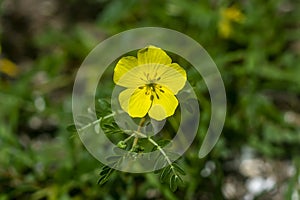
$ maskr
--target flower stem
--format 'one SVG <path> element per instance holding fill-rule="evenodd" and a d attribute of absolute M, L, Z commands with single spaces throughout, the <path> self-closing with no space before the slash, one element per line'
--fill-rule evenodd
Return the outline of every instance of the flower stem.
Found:
<path fill-rule="evenodd" d="M 146 120 L 145 116 L 144 118 L 141 119 L 139 123 L 138 128 L 136 132 L 140 132 L 140 131 L 144 124 Z M 131 152 L 137 144 L 138 140 L 138 138 L 136 134 L 135 133 L 135 137 L 132 145 Z"/>

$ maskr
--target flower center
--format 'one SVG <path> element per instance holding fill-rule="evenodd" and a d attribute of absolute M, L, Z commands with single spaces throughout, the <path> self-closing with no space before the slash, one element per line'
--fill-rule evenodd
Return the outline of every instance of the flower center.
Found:
<path fill-rule="evenodd" d="M 139 89 L 144 89 L 146 86 L 146 90 L 145 95 L 150 95 L 150 100 L 153 101 L 155 97 L 158 99 L 160 99 L 160 97 L 158 93 L 158 92 L 162 93 L 166 92 L 161 88 L 163 87 L 155 83 L 151 82 L 148 84 L 143 85 L 145 86 L 140 86 Z"/>

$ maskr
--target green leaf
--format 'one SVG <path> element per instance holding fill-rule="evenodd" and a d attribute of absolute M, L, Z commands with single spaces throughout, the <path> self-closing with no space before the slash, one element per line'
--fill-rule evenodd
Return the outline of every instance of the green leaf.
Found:
<path fill-rule="evenodd" d="M 103 128 L 110 129 L 115 129 L 115 127 L 111 124 L 105 124 L 104 123 Z"/>
<path fill-rule="evenodd" d="M 166 181 L 167 177 L 169 177 L 169 176 L 171 172 L 171 168 L 172 167 L 169 166 L 165 167 L 162 171 L 160 176 L 160 180 L 162 183 Z"/>
<path fill-rule="evenodd" d="M 114 169 L 111 168 L 107 166 L 104 166 L 100 172 L 100 177 L 98 181 L 98 184 L 101 185 L 105 184 L 108 180 L 114 170 Z"/>
<path fill-rule="evenodd" d="M 101 170 L 99 174 L 101 176 L 106 175 L 109 171 L 111 168 L 107 166 L 104 166 Z"/>
<path fill-rule="evenodd" d="M 98 181 L 98 184 L 102 186 L 103 185 L 108 181 L 108 178 L 105 176 L 103 176 L 101 177 L 100 178 Z"/>
<path fill-rule="evenodd" d="M 123 133 L 123 132 L 118 126 L 115 122 L 110 122 L 112 121 L 106 122 L 108 121 L 102 121 L 100 125 L 101 125 L 102 128 L 106 135 L 107 134 L 112 134 Z"/>
<path fill-rule="evenodd" d="M 182 184 L 184 183 L 182 179 L 178 174 L 175 178 L 177 183 L 179 184 L 177 185 Z"/>
<path fill-rule="evenodd" d="M 177 180 L 177 175 L 173 174 L 170 178 L 170 188 L 172 192 L 175 192 L 176 191 L 178 187 Z"/>
<path fill-rule="evenodd" d="M 172 165 L 176 171 L 183 175 L 186 175 L 185 171 L 176 163 L 173 163 Z"/>

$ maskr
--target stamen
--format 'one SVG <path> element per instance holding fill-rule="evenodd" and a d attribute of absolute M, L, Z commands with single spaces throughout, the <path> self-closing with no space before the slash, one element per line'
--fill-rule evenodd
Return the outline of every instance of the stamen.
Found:
<path fill-rule="evenodd" d="M 145 95 L 149 95 L 150 93 L 148 89 L 147 90 L 145 93 Z"/>
<path fill-rule="evenodd" d="M 155 80 L 158 81 L 162 78 L 160 77 L 159 77 Z"/>
<path fill-rule="evenodd" d="M 153 102 L 154 97 L 152 94 L 150 97 L 151 102 L 152 100 Z"/>
<path fill-rule="evenodd" d="M 143 89 L 144 87 L 145 86 L 142 86 L 138 87 L 138 89 Z"/>
<path fill-rule="evenodd" d="M 164 90 L 160 89 L 159 88 L 160 92 L 164 93 Z"/>
<path fill-rule="evenodd" d="M 159 98 L 159 97 L 157 93 L 155 93 L 157 98 L 158 100 Z"/>

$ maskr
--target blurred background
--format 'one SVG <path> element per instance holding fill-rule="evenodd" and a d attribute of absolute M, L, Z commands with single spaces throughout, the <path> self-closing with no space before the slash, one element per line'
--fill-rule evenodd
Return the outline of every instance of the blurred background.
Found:
<path fill-rule="evenodd" d="M 271 0 L 267 1 L 251 0 L 232 1 L 218 0 L 203 1 L 189 0 L 89 0 L 85 1 L 73 0 L 0 0 L 1 25 L 0 30 L 1 49 L 0 66 L 0 200 L 11 199 L 181 199 L 258 199 L 263 200 L 300 199 L 300 20 L 300 2 L 289 0 Z M 201 122 L 197 138 L 180 161 L 187 174 L 183 177 L 185 182 L 174 194 L 170 190 L 168 184 L 160 184 L 158 176 L 152 173 L 142 174 L 115 173 L 104 186 L 97 185 L 101 164 L 87 152 L 76 134 L 68 133 L 65 128 L 72 122 L 71 101 L 72 87 L 76 72 L 85 57 L 98 43 L 115 34 L 125 30 L 147 26 L 157 26 L 177 30 L 195 39 L 206 49 L 216 63 L 222 75 L 226 88 L 228 107 L 226 122 L 222 135 L 212 152 L 205 158 L 199 159 L 197 155 L 209 122 L 210 112 L 210 100 L 203 81 L 188 79 L 195 89 L 202 91 L 198 95 L 201 108 Z"/>

